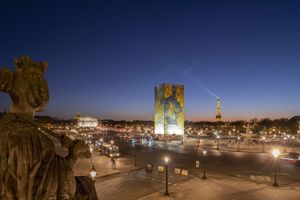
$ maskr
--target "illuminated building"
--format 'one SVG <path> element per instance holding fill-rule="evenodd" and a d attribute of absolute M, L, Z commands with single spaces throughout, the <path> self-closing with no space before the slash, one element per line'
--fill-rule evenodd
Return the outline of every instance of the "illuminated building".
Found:
<path fill-rule="evenodd" d="M 157 134 L 168 135 L 166 134 L 184 135 L 184 86 L 175 84 L 162 84 L 155 87 L 155 104 L 154 127 L 154 133 Z"/>
<path fill-rule="evenodd" d="M 80 127 L 97 127 L 98 125 L 98 119 L 87 116 L 81 117 L 79 113 L 76 116 L 77 122 L 77 126 Z"/>
<path fill-rule="evenodd" d="M 221 122 L 222 120 L 221 113 L 221 109 L 220 98 L 218 98 L 217 101 L 217 107 L 216 118 L 216 122 Z"/>

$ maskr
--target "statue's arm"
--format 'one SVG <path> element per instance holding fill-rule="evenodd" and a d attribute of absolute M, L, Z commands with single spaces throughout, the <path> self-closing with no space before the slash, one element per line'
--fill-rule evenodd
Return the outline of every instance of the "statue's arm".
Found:
<path fill-rule="evenodd" d="M 76 163 L 77 162 L 79 158 L 90 158 L 91 156 L 91 154 L 89 150 L 88 145 L 83 142 L 85 141 L 78 140 L 74 140 L 72 145 L 69 149 L 69 155 L 65 158 L 68 160 L 71 167 L 72 169 Z"/>
<path fill-rule="evenodd" d="M 14 73 L 8 69 L 6 68 L 0 68 L 0 90 L 1 92 L 10 93 L 11 89 L 12 91 L 13 85 L 13 79 Z"/>

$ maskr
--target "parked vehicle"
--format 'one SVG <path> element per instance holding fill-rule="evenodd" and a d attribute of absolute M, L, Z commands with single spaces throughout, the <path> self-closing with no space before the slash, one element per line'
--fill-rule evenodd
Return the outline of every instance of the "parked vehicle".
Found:
<path fill-rule="evenodd" d="M 282 160 L 290 164 L 296 164 L 300 163 L 300 154 L 296 152 L 290 152 L 286 154 L 281 157 L 281 161 Z"/>

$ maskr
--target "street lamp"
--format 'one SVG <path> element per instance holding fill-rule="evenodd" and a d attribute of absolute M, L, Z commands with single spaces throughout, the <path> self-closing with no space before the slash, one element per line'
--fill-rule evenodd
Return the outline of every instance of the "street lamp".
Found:
<path fill-rule="evenodd" d="M 90 153 L 93 153 L 94 148 L 93 147 L 91 144 L 89 149 Z"/>
<path fill-rule="evenodd" d="M 286 143 L 287 137 L 284 137 L 284 145 L 283 143 L 284 147 L 284 152 L 286 152 L 286 146 L 287 144 Z"/>
<path fill-rule="evenodd" d="M 300 122 L 299 120 L 298 125 L 297 138 L 298 141 L 300 137 Z"/>
<path fill-rule="evenodd" d="M 217 135 L 217 150 L 219 150 L 219 141 L 220 137 L 221 136 Z"/>
<path fill-rule="evenodd" d="M 134 144 L 134 166 L 136 167 L 137 166 L 136 155 L 136 146 Z"/>
<path fill-rule="evenodd" d="M 294 150 L 294 146 L 295 142 L 294 143 L 295 139 L 295 136 L 292 136 L 292 150 Z"/>
<path fill-rule="evenodd" d="M 95 180 L 96 175 L 97 173 L 95 168 L 93 164 L 92 164 L 91 168 L 90 175 L 93 180 Z"/>
<path fill-rule="evenodd" d="M 205 150 L 203 150 L 203 175 L 202 179 L 207 179 L 206 176 L 205 166 L 206 162 L 205 164 L 206 160 L 206 155 L 207 151 Z"/>
<path fill-rule="evenodd" d="M 200 167 L 200 163 L 199 160 L 196 160 L 196 164 L 195 162 L 196 166 L 196 168 L 199 168 Z M 200 174 L 199 177 L 200 179 Z"/>
<path fill-rule="evenodd" d="M 90 150 L 89 148 L 91 155 L 91 169 L 90 174 L 92 179 L 95 180 L 96 175 L 96 171 L 93 163 L 93 148 L 94 147 L 90 146 Z"/>
<path fill-rule="evenodd" d="M 100 150 L 102 156 L 103 148 L 103 138 L 100 138 Z"/>
<path fill-rule="evenodd" d="M 168 187 L 168 165 L 169 159 L 170 158 L 166 157 L 164 158 L 166 171 L 165 170 L 166 178 L 165 176 L 166 180 L 166 186 L 164 195 L 167 196 L 169 196 Z"/>
<path fill-rule="evenodd" d="M 238 148 L 237 150 L 239 153 L 240 149 L 240 136 L 238 136 L 237 140 L 238 138 Z"/>
<path fill-rule="evenodd" d="M 279 186 L 277 182 L 277 174 L 278 162 L 278 158 L 280 154 L 280 151 L 277 149 L 273 149 L 272 154 L 274 158 L 275 162 L 274 173 L 274 181 L 273 186 Z"/>
<path fill-rule="evenodd" d="M 266 137 L 264 136 L 262 137 L 263 141 L 263 152 L 265 152 L 265 141 Z"/>

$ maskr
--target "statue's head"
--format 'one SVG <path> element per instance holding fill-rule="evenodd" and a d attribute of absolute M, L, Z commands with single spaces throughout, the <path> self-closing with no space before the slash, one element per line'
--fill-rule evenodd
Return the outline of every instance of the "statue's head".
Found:
<path fill-rule="evenodd" d="M 48 66 L 48 63 L 46 62 L 33 62 L 30 57 L 31 56 L 22 56 L 19 58 L 14 59 L 14 63 L 16 67 L 16 72 L 27 73 L 35 73 L 40 75 L 43 76 Z"/>
<path fill-rule="evenodd" d="M 44 74 L 48 66 L 47 62 L 33 62 L 29 56 L 22 56 L 22 57 L 15 59 L 14 62 L 16 68 L 15 72 L 5 68 L 0 69 L 0 90 L 9 94 L 12 100 L 12 105 L 10 111 L 11 113 L 24 114 L 28 114 L 33 116 L 35 112 L 39 112 L 43 111 L 49 99 L 48 86 L 47 82 L 44 77 Z"/>

